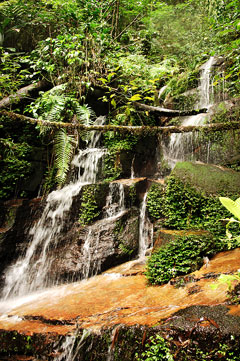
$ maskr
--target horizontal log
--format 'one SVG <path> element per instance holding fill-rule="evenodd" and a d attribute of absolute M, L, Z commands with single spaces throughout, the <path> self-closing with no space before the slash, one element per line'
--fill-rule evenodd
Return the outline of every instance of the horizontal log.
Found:
<path fill-rule="evenodd" d="M 14 94 L 8 96 L 0 100 L 0 109 L 3 108 L 5 108 L 14 103 L 18 103 L 19 102 L 27 96 L 32 95 L 30 94 L 34 91 L 38 91 L 43 90 L 49 88 L 50 84 L 48 81 L 44 80 L 40 80 L 39 82 L 31 84 L 20 89 Z"/>
<path fill-rule="evenodd" d="M 136 102 L 133 103 L 136 108 L 144 110 L 149 112 L 156 113 L 159 115 L 164 116 L 170 117 L 179 116 L 187 116 L 196 115 L 200 113 L 206 113 L 207 111 L 207 109 L 205 108 L 197 110 L 188 110 L 184 111 L 180 110 L 174 110 L 160 107 L 152 106 Z"/>
<path fill-rule="evenodd" d="M 205 132 L 210 132 L 227 130 L 240 129 L 240 121 L 235 121 L 223 123 L 217 123 L 207 124 L 195 126 L 184 126 L 180 125 L 176 126 L 134 126 L 106 125 L 93 125 L 89 126 L 82 124 L 76 124 L 60 122 L 51 122 L 43 120 L 36 119 L 12 112 L 4 110 L 0 110 L 0 115 L 3 115 L 9 117 L 14 120 L 26 121 L 35 124 L 52 128 L 63 128 L 71 130 L 78 129 L 80 132 L 81 130 L 88 131 L 92 131 L 96 130 L 102 132 L 112 131 L 117 132 L 123 133 L 146 134 L 155 134 L 160 133 L 164 134 L 175 133 L 183 133 L 200 131 Z"/>

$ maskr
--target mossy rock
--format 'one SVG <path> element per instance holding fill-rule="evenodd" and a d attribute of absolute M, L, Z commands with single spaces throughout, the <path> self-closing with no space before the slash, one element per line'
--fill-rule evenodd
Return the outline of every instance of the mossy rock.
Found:
<path fill-rule="evenodd" d="M 79 211 L 79 220 L 82 225 L 91 224 L 94 220 L 98 219 L 102 212 L 102 210 L 106 203 L 106 198 L 108 194 L 109 184 L 105 183 L 101 183 L 97 184 L 89 184 L 82 187 L 81 194 L 81 201 L 80 199 L 81 205 Z"/>
<path fill-rule="evenodd" d="M 208 237 L 206 236 L 212 237 L 211 233 L 207 231 L 203 230 L 178 230 L 160 229 L 159 231 L 158 229 L 154 235 L 155 240 L 154 243 L 153 252 L 155 252 L 160 248 L 176 240 L 180 237 L 193 236 L 203 236 Z"/>
<path fill-rule="evenodd" d="M 207 195 L 221 195 L 236 196 L 239 194 L 240 184 L 240 173 L 229 169 L 218 166 L 207 164 L 203 164 L 188 162 L 178 162 L 170 175 L 180 179 L 184 184 L 188 184 Z"/>

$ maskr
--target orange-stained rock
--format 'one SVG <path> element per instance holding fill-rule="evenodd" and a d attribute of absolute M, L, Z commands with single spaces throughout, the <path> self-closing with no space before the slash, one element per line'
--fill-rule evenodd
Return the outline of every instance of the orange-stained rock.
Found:
<path fill-rule="evenodd" d="M 195 278 L 201 279 L 197 282 L 189 283 L 184 288 L 176 288 L 172 285 L 168 284 L 161 286 L 149 286 L 143 273 L 144 265 L 134 261 L 115 268 L 102 275 L 94 277 L 88 280 L 71 284 L 56 287 L 22 298 L 1 303 L 0 330 L 14 330 L 28 334 L 53 332 L 60 334 L 64 334 L 75 329 L 76 320 L 80 328 L 91 328 L 97 331 L 104 327 L 111 327 L 118 324 L 133 325 L 138 324 L 152 326 L 157 324 L 177 311 L 193 305 L 217 305 L 225 302 L 227 285 L 222 284 L 215 290 L 210 287 L 215 281 L 211 278 L 203 278 L 208 273 L 233 272 L 240 268 L 240 248 L 232 251 L 220 253 L 210 261 L 208 267 L 204 266 L 198 271 L 193 274 Z M 235 315 L 240 315 L 240 306 L 232 306 Z M 198 287 L 196 292 L 188 291 L 193 286 Z"/>

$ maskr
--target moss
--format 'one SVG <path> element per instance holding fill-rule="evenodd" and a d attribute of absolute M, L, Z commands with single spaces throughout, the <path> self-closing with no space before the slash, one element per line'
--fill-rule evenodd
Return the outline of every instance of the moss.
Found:
<path fill-rule="evenodd" d="M 240 187 L 240 174 L 231 170 L 222 168 L 217 166 L 203 164 L 199 164 L 188 162 L 178 162 L 175 167 L 171 174 L 173 176 L 179 179 L 181 179 L 183 183 L 188 184 L 200 191 L 204 192 L 207 195 L 219 195 L 224 194 L 229 196 L 238 194 Z"/>
<path fill-rule="evenodd" d="M 219 195 L 230 196 L 234 199 L 239 197 L 240 176 L 238 172 L 227 170 L 212 166 L 199 164 L 195 164 L 188 162 L 183 162 L 177 164 L 170 176 L 165 183 L 165 188 L 161 188 L 155 185 L 149 193 L 148 202 L 148 211 L 153 220 L 161 219 L 161 226 L 171 229 L 183 230 L 184 229 L 203 229 L 211 232 L 216 235 L 221 236 L 225 236 L 225 228 L 221 220 L 229 217 L 229 212 L 220 204 Z M 237 247 L 233 243 L 231 247 Z M 233 233 L 235 228 L 232 227 Z"/>
<path fill-rule="evenodd" d="M 136 200 L 136 195 L 137 197 L 136 192 L 136 188 L 134 184 L 130 186 L 129 191 L 129 195 L 130 201 L 132 205 L 135 204 Z"/>
<path fill-rule="evenodd" d="M 132 256 L 136 255 L 138 250 L 138 237 L 139 225 L 138 216 L 136 210 L 132 209 L 128 214 L 126 214 L 117 221 L 114 229 L 114 233 L 116 237 L 116 241 L 118 244 L 119 253 L 119 257 L 122 257 L 126 261 Z"/>
<path fill-rule="evenodd" d="M 53 345 L 56 341 L 56 335 L 51 335 L 47 336 L 43 334 L 39 334 L 27 335 L 20 333 L 16 331 L 3 331 L 2 329 L 0 336 L 0 355 L 27 355 L 31 356 L 40 355 L 43 357 L 49 354 L 49 350 L 53 347 Z"/>
<path fill-rule="evenodd" d="M 79 223 L 82 225 L 86 225 L 90 224 L 94 221 L 100 216 L 102 208 L 105 205 L 107 192 L 108 190 L 108 184 L 104 183 L 95 185 L 87 185 L 83 187 L 81 195 L 81 202 L 79 214 Z"/>

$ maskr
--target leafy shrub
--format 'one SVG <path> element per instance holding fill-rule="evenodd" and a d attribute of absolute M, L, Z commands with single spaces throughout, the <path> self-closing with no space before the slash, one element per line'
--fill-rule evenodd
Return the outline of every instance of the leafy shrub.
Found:
<path fill-rule="evenodd" d="M 0 199 L 6 199 L 17 195 L 19 183 L 28 177 L 31 172 L 31 163 L 26 159 L 31 152 L 32 148 L 26 143 L 15 143 L 10 139 L 4 139 L 0 138 L 0 144 L 2 149 L 0 153 L 0 165 L 1 169 L 0 178 Z"/>
<path fill-rule="evenodd" d="M 213 255 L 216 251 L 217 246 L 214 239 L 204 236 L 185 236 L 178 238 L 174 241 L 159 249 L 159 250 L 152 254 L 148 261 L 147 266 L 146 277 L 151 284 L 158 284 L 160 285 L 166 283 L 171 279 L 177 276 L 190 273 L 200 268 L 203 264 L 203 257 Z"/>
<path fill-rule="evenodd" d="M 137 361 L 144 361 L 142 360 L 151 361 L 172 361 L 174 360 L 169 350 L 169 348 L 165 340 L 161 336 L 157 334 L 158 335 L 152 336 L 150 337 L 149 341 L 146 345 L 146 350 L 142 353 L 140 359 L 137 354 Z"/>
<path fill-rule="evenodd" d="M 156 186 L 150 189 L 147 204 L 149 214 L 154 219 L 164 218 L 163 225 L 166 227 L 173 229 L 205 229 L 215 234 L 215 235 L 224 236 L 225 230 L 222 224 L 221 220 L 227 217 L 227 212 L 223 207 L 219 207 L 220 203 L 217 196 L 209 196 L 184 183 L 177 178 L 172 176 L 167 179 L 165 191 L 160 191 Z"/>
<path fill-rule="evenodd" d="M 150 188 L 148 192 L 147 199 L 147 205 L 149 216 L 154 220 L 159 219 L 163 216 L 164 212 L 164 202 L 163 193 L 164 195 L 163 189 L 161 185 L 153 184 Z"/>

